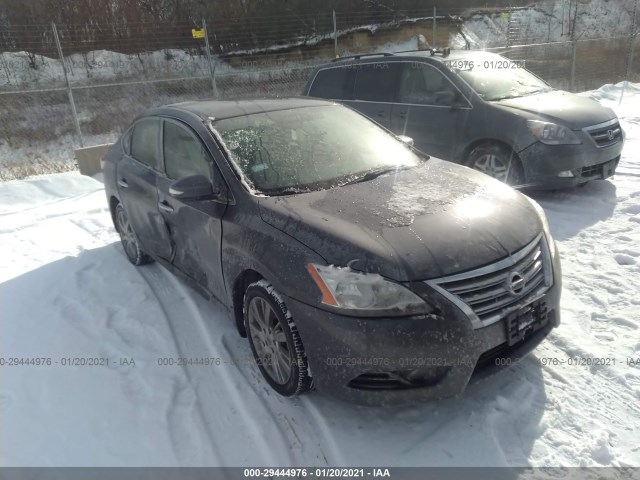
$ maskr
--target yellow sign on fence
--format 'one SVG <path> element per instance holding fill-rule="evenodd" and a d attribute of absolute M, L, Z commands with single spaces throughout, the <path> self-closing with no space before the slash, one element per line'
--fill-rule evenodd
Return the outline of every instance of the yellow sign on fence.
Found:
<path fill-rule="evenodd" d="M 205 34 L 204 33 L 204 29 L 192 29 L 192 34 L 193 38 L 204 38 Z"/>
<path fill-rule="evenodd" d="M 506 21 L 509 21 L 510 17 L 510 13 L 508 12 L 502 12 L 502 19 Z"/>

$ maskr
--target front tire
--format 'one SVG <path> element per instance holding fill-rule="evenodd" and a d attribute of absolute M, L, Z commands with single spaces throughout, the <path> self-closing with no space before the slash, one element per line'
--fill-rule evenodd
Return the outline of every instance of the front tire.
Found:
<path fill-rule="evenodd" d="M 312 383 L 307 359 L 301 339 L 292 317 L 280 296 L 266 279 L 250 284 L 244 295 L 244 318 L 247 334 L 253 355 L 264 378 L 275 391 L 284 396 L 300 395 L 311 389 Z"/>
<path fill-rule="evenodd" d="M 470 153 L 467 160 L 467 166 L 493 177 L 512 186 L 523 185 L 525 180 L 523 168 L 520 160 L 514 152 L 507 148 L 501 145 L 487 143 L 474 148 Z"/>
<path fill-rule="evenodd" d="M 134 230 L 121 203 L 116 206 L 116 228 L 119 234 L 120 234 L 121 242 L 128 260 L 134 265 L 139 266 L 150 263 L 153 261 L 152 257 L 145 253 Z"/>

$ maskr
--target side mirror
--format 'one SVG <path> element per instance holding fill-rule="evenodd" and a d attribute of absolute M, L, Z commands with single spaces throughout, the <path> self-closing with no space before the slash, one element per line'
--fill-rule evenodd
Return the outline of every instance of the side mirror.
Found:
<path fill-rule="evenodd" d="M 414 139 L 408 136 L 403 135 L 399 135 L 397 136 L 398 140 L 399 140 L 404 143 L 411 147 L 415 146 L 414 145 Z"/>
<path fill-rule="evenodd" d="M 219 191 L 215 191 L 211 182 L 208 178 L 202 175 L 192 175 L 178 180 L 171 185 L 169 189 L 169 194 L 176 199 L 185 200 L 205 200 L 215 198 L 219 193 Z"/>

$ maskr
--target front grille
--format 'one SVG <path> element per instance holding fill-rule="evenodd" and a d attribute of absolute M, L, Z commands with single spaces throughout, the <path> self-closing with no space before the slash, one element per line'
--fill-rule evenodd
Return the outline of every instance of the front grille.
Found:
<path fill-rule="evenodd" d="M 539 294 L 549 286 L 551 269 L 546 242 L 541 234 L 532 242 L 521 250 L 494 264 L 462 274 L 455 275 L 426 282 L 461 306 L 471 317 L 475 327 L 479 328 L 495 322 L 523 304 L 523 300 Z"/>
<path fill-rule="evenodd" d="M 596 125 L 591 127 L 587 127 L 585 130 L 591 137 L 599 148 L 604 148 L 618 143 L 622 138 L 622 130 L 619 123 L 616 121 L 611 122 L 607 122 L 604 124 Z"/>

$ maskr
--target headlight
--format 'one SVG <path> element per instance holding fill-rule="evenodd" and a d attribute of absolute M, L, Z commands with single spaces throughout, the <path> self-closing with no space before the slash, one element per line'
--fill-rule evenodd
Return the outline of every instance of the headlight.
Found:
<path fill-rule="evenodd" d="M 325 266 L 314 264 L 308 264 L 306 268 L 322 293 L 322 303 L 330 307 L 358 314 L 370 313 L 374 314 L 406 315 L 418 313 L 432 313 L 434 309 L 421 298 L 405 287 L 397 283 L 392 282 L 377 274 L 364 273 L 353 270 L 347 267 Z"/>
<path fill-rule="evenodd" d="M 543 143 L 549 145 L 574 144 L 580 144 L 581 142 L 574 132 L 568 128 L 563 126 L 548 122 L 533 120 L 528 120 L 527 125 L 533 136 L 535 137 Z"/>

